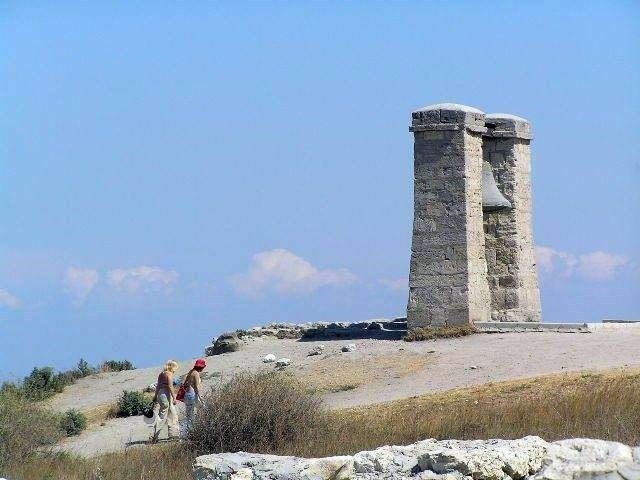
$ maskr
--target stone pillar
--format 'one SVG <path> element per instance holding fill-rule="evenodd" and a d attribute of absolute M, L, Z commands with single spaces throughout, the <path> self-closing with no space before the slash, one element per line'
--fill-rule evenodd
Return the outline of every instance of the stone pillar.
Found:
<path fill-rule="evenodd" d="M 490 320 L 490 295 L 488 289 L 481 201 L 482 197 L 482 134 L 486 132 L 484 113 L 474 108 L 455 104 L 437 104 L 413 112 L 411 130 L 414 134 L 414 216 L 407 314 L 409 328 L 428 326 L 456 325 Z"/>
<path fill-rule="evenodd" d="M 532 223 L 531 168 L 530 142 L 532 138 L 530 122 L 522 118 L 506 114 L 493 114 L 485 116 L 488 130 L 484 137 L 483 152 L 484 159 L 491 164 L 495 180 L 500 191 L 512 204 L 512 209 L 500 212 L 484 213 L 484 224 L 489 287 L 491 294 L 492 320 L 501 322 L 518 321 L 539 322 L 541 318 L 540 297 L 534 251 Z"/>

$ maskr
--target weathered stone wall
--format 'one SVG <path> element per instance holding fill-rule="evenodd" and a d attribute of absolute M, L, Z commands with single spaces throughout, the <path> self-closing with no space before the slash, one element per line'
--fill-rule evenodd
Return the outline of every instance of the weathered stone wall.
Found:
<path fill-rule="evenodd" d="M 472 108 L 453 104 L 438 104 L 413 112 L 411 129 L 414 133 L 414 216 L 407 316 L 409 327 L 461 324 L 489 319 L 489 291 L 487 281 L 481 206 L 482 133 L 486 132 L 483 112 Z"/>
<path fill-rule="evenodd" d="M 519 117 L 502 114 L 495 114 L 486 116 L 486 123 L 489 128 L 484 138 L 483 149 L 484 160 L 490 163 L 499 190 L 513 205 L 509 210 L 484 214 L 484 223 L 488 280 L 491 296 L 491 315 L 493 321 L 516 321 L 539 322 L 541 318 L 540 299 L 535 261 L 532 226 L 531 166 L 530 143 L 532 136 L 529 122 Z"/>
<path fill-rule="evenodd" d="M 407 446 L 383 446 L 371 451 L 362 451 L 354 455 L 319 458 L 304 458 L 240 452 L 205 455 L 196 458 L 192 465 L 196 480 L 425 480 L 572 480 L 583 479 L 630 480 L 640 478 L 640 447 L 631 447 L 620 443 L 583 438 L 562 440 L 550 443 L 534 435 L 515 440 L 423 440 Z"/>

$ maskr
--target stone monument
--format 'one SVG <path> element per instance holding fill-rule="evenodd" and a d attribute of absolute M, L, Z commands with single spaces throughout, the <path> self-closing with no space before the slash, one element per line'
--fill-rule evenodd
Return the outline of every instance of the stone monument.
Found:
<path fill-rule="evenodd" d="M 486 115 L 478 109 L 456 104 L 436 104 L 413 112 L 411 130 L 414 134 L 414 215 L 407 315 L 408 327 L 456 325 L 487 321 L 510 322 L 521 321 L 540 322 L 540 301 L 532 238 L 532 207 L 530 177 L 530 142 L 532 138 L 530 124 L 522 118 L 506 114 Z"/>

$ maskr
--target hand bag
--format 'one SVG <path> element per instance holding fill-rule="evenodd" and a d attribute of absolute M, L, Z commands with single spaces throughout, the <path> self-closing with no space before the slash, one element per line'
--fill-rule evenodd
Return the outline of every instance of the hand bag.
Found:
<path fill-rule="evenodd" d="M 176 395 L 176 400 L 183 402 L 184 402 L 184 398 L 186 393 L 186 388 L 184 382 L 180 385 Z"/>

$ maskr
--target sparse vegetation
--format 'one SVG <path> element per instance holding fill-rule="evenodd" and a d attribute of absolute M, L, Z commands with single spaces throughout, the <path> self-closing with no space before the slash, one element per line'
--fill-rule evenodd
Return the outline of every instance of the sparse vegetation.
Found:
<path fill-rule="evenodd" d="M 97 370 L 89 365 L 88 362 L 81 358 L 78 363 L 76 369 L 78 372 L 81 378 L 84 377 L 94 374 Z"/>
<path fill-rule="evenodd" d="M 124 390 L 117 403 L 116 410 L 116 415 L 119 417 L 126 417 L 140 415 L 151 405 L 151 402 L 143 392 L 135 391 L 130 391 Z"/>
<path fill-rule="evenodd" d="M 74 383 L 79 379 L 101 372 L 110 372 L 135 369 L 133 365 L 130 361 L 126 360 L 119 361 L 115 360 L 110 360 L 106 361 L 98 368 L 90 366 L 88 362 L 81 358 L 75 368 L 61 372 L 58 372 L 51 367 L 34 367 L 30 374 L 23 379 L 21 383 L 9 382 L 4 382 L 0 388 L 0 392 L 10 392 L 14 395 L 21 396 L 37 401 L 44 400 L 58 393 L 62 392 L 65 387 Z"/>
<path fill-rule="evenodd" d="M 193 480 L 191 465 L 194 454 L 173 444 L 148 446 L 143 449 L 132 448 L 120 453 L 109 454 L 93 458 L 82 458 L 67 454 L 56 454 L 40 455 L 27 461 L 17 461 L 10 463 L 5 469 L 0 470 L 1 474 L 12 480 L 151 480 Z"/>
<path fill-rule="evenodd" d="M 131 370 L 135 369 L 134 365 L 128 360 L 108 360 L 104 362 L 100 367 L 100 371 L 105 372 L 115 372 Z"/>
<path fill-rule="evenodd" d="M 81 412 L 75 409 L 70 409 L 65 412 L 61 417 L 60 422 L 60 426 L 67 436 L 72 436 L 80 434 L 87 426 L 87 417 Z"/>
<path fill-rule="evenodd" d="M 38 450 L 62 438 L 62 432 L 59 426 L 58 417 L 54 414 L 42 409 L 29 399 L 3 391 L 0 395 L 0 473 L 4 473 L 3 469 L 7 463 L 14 461 L 26 462 Z"/>
<path fill-rule="evenodd" d="M 409 330 L 402 340 L 409 342 L 431 340 L 442 338 L 453 338 L 466 336 L 478 333 L 480 332 L 472 325 L 467 324 L 463 325 L 457 325 L 438 327 L 420 327 Z"/>
<path fill-rule="evenodd" d="M 63 478 L 67 480 L 192 480 L 190 464 L 199 451 L 242 450 L 292 455 L 321 456 L 352 453 L 386 444 L 405 444 L 429 437 L 469 439 L 484 438 L 516 438 L 528 435 L 538 435 L 550 441 L 572 437 L 595 437 L 636 445 L 640 443 L 640 369 L 603 372 L 584 372 L 489 384 L 416 397 L 378 405 L 326 412 L 291 378 L 281 372 L 237 377 L 215 389 L 207 400 L 208 408 L 192 432 L 192 443 L 155 446 L 87 459 L 55 454 L 32 455 L 36 447 L 55 440 L 60 432 L 52 428 L 46 414 L 30 403 L 22 401 L 19 408 L 6 406 L 6 402 L 0 401 L 0 455 L 8 464 L 0 471 L 13 480 Z M 8 435 L 27 427 L 27 436 Z"/>
<path fill-rule="evenodd" d="M 321 406 L 320 397 L 311 393 L 292 376 L 279 372 L 242 373 L 212 389 L 205 399 L 205 405 L 200 411 L 188 432 L 188 440 L 193 449 L 200 452 L 248 451 L 270 453 L 275 453 L 293 449 L 296 444 L 306 442 L 310 433 L 324 427 L 326 415 Z"/>
<path fill-rule="evenodd" d="M 489 384 L 400 400 L 388 403 L 331 412 L 330 430 L 317 437 L 309 438 L 296 449 L 281 453 L 309 456 L 320 456 L 351 453 L 387 444 L 407 444 L 426 438 L 447 439 L 519 438 L 528 435 L 537 435 L 549 441 L 573 437 L 601 438 L 636 445 L 640 443 L 640 370 L 634 370 L 553 375 L 529 379 Z"/>
<path fill-rule="evenodd" d="M 355 383 L 344 383 L 346 384 L 341 384 L 333 386 L 328 390 L 333 393 L 334 393 L 352 390 L 358 388 L 359 384 Z"/>
<path fill-rule="evenodd" d="M 42 400 L 50 397 L 57 393 L 61 392 L 69 381 L 63 373 L 56 373 L 52 367 L 44 367 L 40 368 L 36 367 L 32 371 L 22 382 L 22 391 L 25 397 L 31 400 Z"/>

